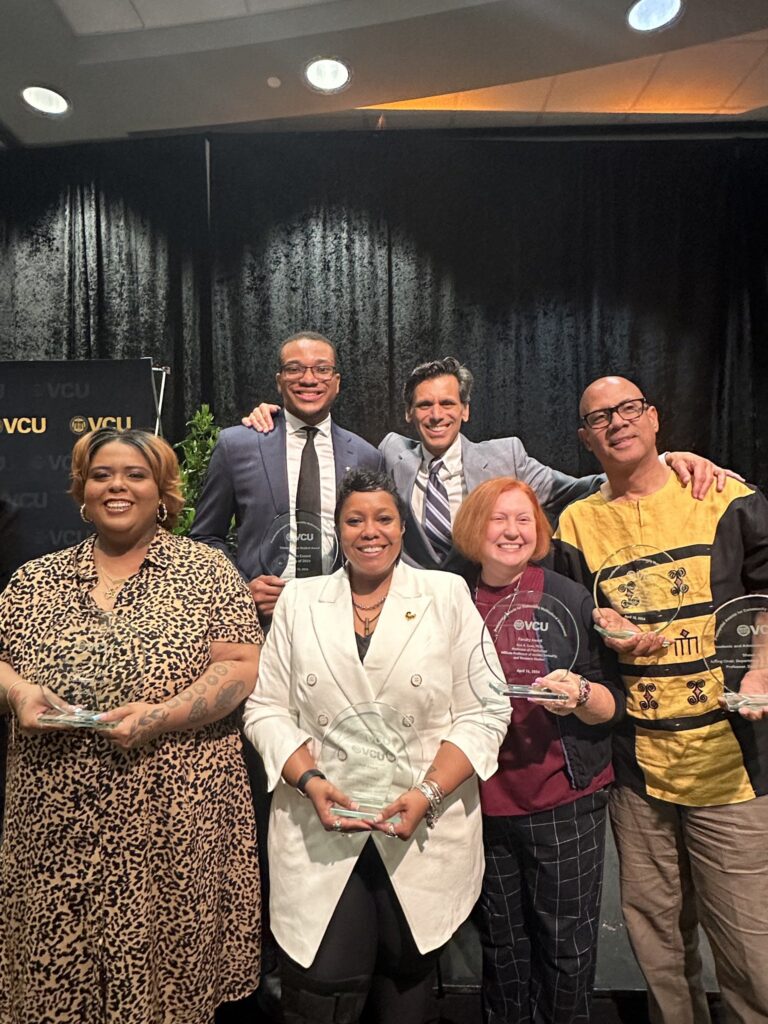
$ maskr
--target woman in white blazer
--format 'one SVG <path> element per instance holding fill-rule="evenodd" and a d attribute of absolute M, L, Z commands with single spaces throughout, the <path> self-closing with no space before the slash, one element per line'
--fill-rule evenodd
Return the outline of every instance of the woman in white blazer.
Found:
<path fill-rule="evenodd" d="M 479 893 L 484 868 L 477 777 L 488 778 L 496 769 L 498 749 L 509 723 L 509 701 L 503 698 L 480 701 L 489 667 L 478 652 L 483 626 L 463 580 L 453 574 L 412 569 L 400 562 L 403 508 L 388 475 L 358 469 L 347 475 L 340 490 L 335 519 L 347 565 L 330 576 L 290 581 L 281 596 L 263 652 L 257 686 L 245 709 L 245 731 L 264 759 L 270 789 L 274 789 L 269 836 L 272 930 L 282 951 L 283 1012 L 286 1024 L 321 1021 L 414 1024 L 423 1022 L 436 954 L 471 911 Z M 391 795 L 389 806 L 360 820 L 342 812 L 356 807 L 353 797 L 341 790 L 343 768 L 328 768 L 323 760 L 323 742 L 337 717 L 361 705 L 394 708 L 407 736 L 410 727 L 421 741 L 412 748 L 413 788 Z"/>

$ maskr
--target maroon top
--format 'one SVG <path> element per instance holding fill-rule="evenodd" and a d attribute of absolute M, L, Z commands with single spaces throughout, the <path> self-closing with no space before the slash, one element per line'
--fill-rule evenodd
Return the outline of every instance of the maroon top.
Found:
<path fill-rule="evenodd" d="M 524 698 L 511 698 L 513 709 L 512 721 L 500 750 L 498 771 L 480 786 L 483 813 L 492 816 L 511 816 L 535 813 L 566 804 L 602 788 L 612 780 L 613 774 L 609 764 L 585 789 L 574 789 L 567 774 L 565 757 L 557 719 L 542 706 L 533 703 Z M 507 604 L 504 600 L 519 590 L 541 595 L 544 591 L 544 572 L 538 567 L 529 565 L 516 583 L 494 588 L 479 580 L 475 592 L 475 604 L 486 622 L 491 636 L 496 641 L 495 629 L 504 615 Z M 508 682 L 529 685 L 535 680 L 530 670 L 536 666 L 529 661 L 524 672 L 510 657 L 499 650 L 499 657 Z M 531 631 L 529 642 L 536 643 L 536 634 Z M 541 660 L 541 675 L 546 674 L 545 662 Z"/>

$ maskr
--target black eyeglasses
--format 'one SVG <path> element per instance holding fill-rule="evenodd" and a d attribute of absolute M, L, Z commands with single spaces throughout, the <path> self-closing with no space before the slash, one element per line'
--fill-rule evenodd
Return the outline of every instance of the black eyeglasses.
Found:
<path fill-rule="evenodd" d="M 298 363 L 289 363 L 280 366 L 280 374 L 288 380 L 296 380 L 302 378 L 308 370 L 318 381 L 329 381 L 337 371 L 336 366 L 328 364 L 310 365 L 306 365 Z"/>
<path fill-rule="evenodd" d="M 601 429 L 607 427 L 610 423 L 615 412 L 624 420 L 632 423 L 640 418 L 649 405 L 645 397 L 635 399 L 626 400 L 614 406 L 591 411 L 581 418 L 584 425 L 593 429 Z"/>

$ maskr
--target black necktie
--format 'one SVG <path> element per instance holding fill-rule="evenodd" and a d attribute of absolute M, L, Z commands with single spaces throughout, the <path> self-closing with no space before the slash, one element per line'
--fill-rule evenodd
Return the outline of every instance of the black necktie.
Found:
<path fill-rule="evenodd" d="M 296 498 L 296 577 L 304 577 L 322 575 L 321 497 L 319 464 L 314 442 L 314 438 L 318 431 L 317 427 L 304 427 L 306 441 L 302 452 Z"/>

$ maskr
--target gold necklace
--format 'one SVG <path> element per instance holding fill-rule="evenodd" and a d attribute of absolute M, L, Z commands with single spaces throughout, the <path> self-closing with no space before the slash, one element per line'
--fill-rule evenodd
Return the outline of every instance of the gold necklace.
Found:
<path fill-rule="evenodd" d="M 104 588 L 104 596 L 106 600 L 111 601 L 126 582 L 128 578 L 112 578 L 102 569 L 96 569 L 103 578 Z"/>
<path fill-rule="evenodd" d="M 355 615 L 363 625 L 364 633 L 364 637 L 370 636 L 381 613 L 381 610 L 375 615 L 371 617 L 365 617 L 361 615 L 357 605 L 353 602 L 353 610 Z M 383 604 L 386 598 L 374 605 L 370 608 L 365 610 L 371 610 Z"/>

